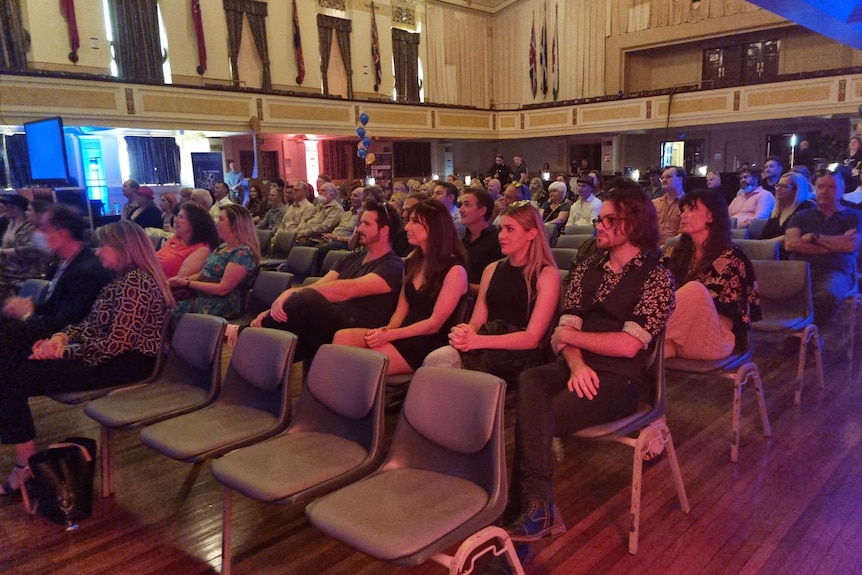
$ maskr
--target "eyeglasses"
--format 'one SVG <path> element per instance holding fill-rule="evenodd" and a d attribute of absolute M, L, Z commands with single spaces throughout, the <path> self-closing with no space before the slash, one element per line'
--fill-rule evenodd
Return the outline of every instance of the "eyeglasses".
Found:
<path fill-rule="evenodd" d="M 677 176 L 665 175 L 660 176 L 660 178 L 661 181 L 668 181 L 672 180 L 672 179 Z"/>
<path fill-rule="evenodd" d="M 592 220 L 594 227 L 598 227 L 600 225 L 605 229 L 611 229 L 616 221 L 626 220 L 626 218 L 610 215 L 605 215 Z"/>
<path fill-rule="evenodd" d="M 774 186 L 776 190 L 781 189 L 793 189 L 796 187 L 792 184 L 788 184 L 778 183 Z"/>

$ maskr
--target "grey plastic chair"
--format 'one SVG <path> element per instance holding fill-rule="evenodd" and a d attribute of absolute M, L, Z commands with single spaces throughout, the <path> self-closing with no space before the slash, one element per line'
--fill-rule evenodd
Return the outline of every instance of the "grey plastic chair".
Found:
<path fill-rule="evenodd" d="M 555 247 L 558 237 L 558 225 L 554 224 L 546 223 L 544 225 L 545 234 L 548 241 L 550 247 Z"/>
<path fill-rule="evenodd" d="M 259 266 L 262 269 L 274 269 L 280 265 L 285 263 L 295 244 L 296 236 L 295 232 L 279 231 L 275 234 L 272 247 L 268 257 L 261 259 Z"/>
<path fill-rule="evenodd" d="M 732 380 L 734 384 L 734 392 L 732 409 L 731 446 L 731 462 L 738 462 L 741 409 L 741 395 L 743 386 L 750 381 L 754 386 L 757 399 L 763 433 L 767 437 L 772 436 L 762 384 L 758 367 L 753 361 L 752 337 L 749 332 L 746 344 L 733 351 L 728 357 L 717 360 L 697 360 L 674 357 L 665 359 L 665 370 L 696 375 L 715 375 Z"/>
<path fill-rule="evenodd" d="M 83 411 L 86 415 L 100 424 L 102 489 L 102 495 L 106 497 L 114 493 L 113 437 L 116 431 L 130 430 L 203 408 L 213 402 L 220 391 L 221 381 L 221 358 L 226 322 L 222 317 L 189 313 L 183 315 L 177 324 L 163 369 L 145 386 L 118 392 L 90 401 Z"/>
<path fill-rule="evenodd" d="M 592 239 L 594 237 L 592 234 L 588 235 L 576 234 L 570 235 L 566 234 L 559 237 L 555 247 L 560 248 L 564 248 L 579 249 L 582 244 L 588 240 Z"/>
<path fill-rule="evenodd" d="M 731 231 L 731 239 L 749 239 L 749 232 L 748 228 L 732 228 Z"/>
<path fill-rule="evenodd" d="M 759 321 L 753 323 L 753 330 L 757 333 L 785 333 L 801 339 L 798 355 L 794 405 L 800 405 L 807 351 L 809 344 L 813 344 L 814 348 L 818 387 L 823 389 L 823 374 L 819 331 L 814 320 L 809 263 L 805 261 L 782 261 L 753 260 L 752 262 L 757 280 L 763 318 Z"/>
<path fill-rule="evenodd" d="M 372 557 L 398 565 L 417 565 L 430 558 L 458 574 L 466 559 L 477 555 L 472 550 L 489 542 L 495 554 L 505 553 L 518 573 L 523 573 L 508 536 L 501 528 L 488 526 L 500 516 L 506 504 L 506 474 L 503 411 L 505 384 L 500 378 L 480 372 L 423 366 L 417 371 L 409 389 L 388 456 L 380 469 L 368 477 L 313 502 L 305 509 L 311 523 L 326 534 Z M 464 542 L 453 559 L 441 552 L 460 541 Z M 502 542 L 502 552 L 495 542 Z"/>
<path fill-rule="evenodd" d="M 265 258 L 269 256 L 272 240 L 272 231 L 268 229 L 256 229 L 256 233 L 260 246 L 261 254 L 261 258 Z"/>
<path fill-rule="evenodd" d="M 331 250 L 327 252 L 321 265 L 320 275 L 323 276 L 330 271 L 338 260 L 351 252 L 350 250 Z"/>
<path fill-rule="evenodd" d="M 564 235 L 585 235 L 594 236 L 596 232 L 595 228 L 592 224 L 586 225 L 575 225 L 574 224 L 565 226 Z"/>
<path fill-rule="evenodd" d="M 266 441 L 234 451 L 215 461 L 212 467 L 213 477 L 224 485 L 222 563 L 222 574 L 229 575 L 231 568 L 231 515 L 233 490 L 258 501 L 292 504 L 322 495 L 367 475 L 379 465 L 384 455 L 383 379 L 388 361 L 387 356 L 371 350 L 327 344 L 321 347 L 314 358 L 291 425 L 284 433 Z"/>
<path fill-rule="evenodd" d="M 614 441 L 634 448 L 633 463 L 629 539 L 628 550 L 630 554 L 636 554 L 638 550 L 641 492 L 644 456 L 649 452 L 650 444 L 655 441 L 663 443 L 666 449 L 668 461 L 682 511 L 687 514 L 691 511 L 670 430 L 664 419 L 666 407 L 666 382 L 663 357 L 664 349 L 664 334 L 661 334 L 657 343 L 651 373 L 655 385 L 653 397 L 641 400 L 635 413 L 622 419 L 579 430 L 572 435 L 578 438 L 592 440 Z"/>
<path fill-rule="evenodd" d="M 751 218 L 749 225 L 749 237 L 752 239 L 762 239 L 763 233 L 767 223 L 768 223 L 768 219 L 764 218 Z"/>
<path fill-rule="evenodd" d="M 294 275 L 294 282 L 301 284 L 305 278 L 311 275 L 312 269 L 317 251 L 316 248 L 307 246 L 295 246 L 291 250 L 285 262 L 277 267 L 279 271 L 291 273 Z"/>
<path fill-rule="evenodd" d="M 289 371 L 298 338 L 290 332 L 264 328 L 247 328 L 241 332 L 231 358 L 220 394 L 213 404 L 205 408 L 154 424 L 142 430 L 140 437 L 143 444 L 173 459 L 195 463 L 219 456 L 233 449 L 253 444 L 278 434 L 286 428 L 290 419 L 290 392 L 288 382 Z"/>
<path fill-rule="evenodd" d="M 750 260 L 778 260 L 780 256 L 780 242 L 772 239 L 766 240 L 742 239 L 732 238 L 732 242 L 741 248 Z"/>
<path fill-rule="evenodd" d="M 557 247 L 555 248 L 551 248 L 551 252 L 557 267 L 559 270 L 568 271 L 570 268 L 572 263 L 577 259 L 578 253 L 578 249 L 570 248 Z"/>
<path fill-rule="evenodd" d="M 283 292 L 290 288 L 293 282 L 293 274 L 271 270 L 260 270 L 258 273 L 248 298 L 244 313 L 237 319 L 229 321 L 231 324 L 240 325 L 248 324 L 261 312 L 270 308 L 275 299 Z"/>

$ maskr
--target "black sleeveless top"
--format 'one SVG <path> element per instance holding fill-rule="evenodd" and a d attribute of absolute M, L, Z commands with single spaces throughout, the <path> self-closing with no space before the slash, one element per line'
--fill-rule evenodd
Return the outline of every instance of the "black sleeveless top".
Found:
<path fill-rule="evenodd" d="M 502 320 L 520 329 L 526 329 L 537 297 L 537 283 L 535 277 L 531 285 L 533 298 L 528 300 L 528 290 L 523 274 L 524 267 L 513 266 L 507 257 L 497 264 L 486 293 L 486 301 L 488 313 L 487 321 Z"/>

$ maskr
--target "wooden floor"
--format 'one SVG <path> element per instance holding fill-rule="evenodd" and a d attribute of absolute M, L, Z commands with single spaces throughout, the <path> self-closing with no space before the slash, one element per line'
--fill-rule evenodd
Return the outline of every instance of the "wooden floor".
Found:
<path fill-rule="evenodd" d="M 536 557 L 525 567 L 528 574 L 734 574 L 829 575 L 862 573 L 862 384 L 858 367 L 862 354 L 862 341 L 857 341 L 855 369 L 837 352 L 827 355 L 826 388 L 806 387 L 801 407 L 793 407 L 790 381 L 796 368 L 793 358 L 782 358 L 760 341 L 756 357 L 763 374 L 773 432 L 769 441 L 761 434 L 752 391 L 744 394 L 740 462 L 729 462 L 730 386 L 721 379 L 670 377 L 668 416 L 692 506 L 689 516 L 680 512 L 665 458 L 645 469 L 640 550 L 635 557 L 626 552 L 631 460 L 629 448 L 615 444 L 593 444 L 567 439 L 559 443 L 555 493 L 569 532 L 538 544 Z M 171 461 L 140 445 L 136 433 L 124 433 L 117 438 L 117 496 L 97 500 L 93 517 L 81 522 L 79 531 L 69 534 L 47 520 L 26 516 L 18 500 L 0 500 L 0 574 L 84 574 L 211 574 L 220 570 L 221 490 L 206 468 L 190 478 L 191 465 Z M 262 504 L 234 497 L 234 574 L 443 574 L 445 570 L 433 562 L 410 570 L 380 564 L 326 537 L 307 525 L 301 510 Z M 97 426 L 76 409 L 41 398 L 32 400 L 42 445 L 69 435 L 99 436 Z M 4 446 L 0 452 L 0 473 L 11 469 L 12 449 Z M 828 339 L 840 342 L 847 332 L 839 329 Z M 509 448 L 512 440 L 511 410 L 507 410 Z"/>

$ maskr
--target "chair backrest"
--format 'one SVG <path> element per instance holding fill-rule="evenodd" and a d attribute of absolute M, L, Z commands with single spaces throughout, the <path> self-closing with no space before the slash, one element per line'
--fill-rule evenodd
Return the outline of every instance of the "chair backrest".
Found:
<path fill-rule="evenodd" d="M 807 320 L 813 318 L 813 308 L 809 262 L 798 260 L 789 261 L 783 260 L 752 260 L 760 297 L 763 319 L 797 317 Z"/>
<path fill-rule="evenodd" d="M 765 229 L 768 219 L 764 218 L 751 218 L 749 225 L 749 237 L 752 239 L 762 239 L 764 229 Z"/>
<path fill-rule="evenodd" d="M 593 234 L 573 234 L 571 235 L 567 234 L 559 237 L 556 246 L 558 248 L 568 248 L 579 249 L 582 244 L 593 237 Z"/>
<path fill-rule="evenodd" d="M 336 262 L 342 257 L 352 252 L 348 250 L 331 250 L 327 252 L 321 265 L 320 275 L 322 276 L 332 269 Z"/>
<path fill-rule="evenodd" d="M 779 241 L 770 239 L 766 240 L 740 239 L 732 238 L 732 242 L 742 248 L 749 260 L 778 260 L 780 252 L 780 245 Z"/>
<path fill-rule="evenodd" d="M 284 270 L 293 274 L 295 278 L 299 281 L 309 276 L 311 272 L 314 261 L 317 251 L 315 247 L 301 246 L 294 246 L 288 255 L 286 263 L 282 266 Z"/>
<path fill-rule="evenodd" d="M 506 492 L 506 479 L 503 418 L 503 405 L 505 397 L 505 381 L 489 374 L 475 371 L 433 367 L 423 367 L 416 371 L 407 393 L 387 458 L 382 468 L 421 468 L 459 477 L 477 484 L 487 491 L 492 505 L 505 506 Z"/>
<path fill-rule="evenodd" d="M 219 392 L 221 383 L 221 358 L 227 321 L 223 318 L 216 316 L 192 313 L 185 313 L 178 321 L 170 342 L 162 370 L 157 376 L 158 381 L 178 382 L 208 390 L 212 399 Z"/>
<path fill-rule="evenodd" d="M 749 239 L 749 232 L 748 228 L 732 228 L 731 231 L 731 239 Z"/>
<path fill-rule="evenodd" d="M 569 248 L 558 247 L 554 248 L 551 248 L 551 252 L 558 269 L 567 271 L 570 269 L 571 265 L 576 259 L 578 255 L 578 250 L 574 248 Z"/>
<path fill-rule="evenodd" d="M 19 291 L 19 297 L 23 298 L 28 297 L 32 299 L 34 305 L 37 306 L 43 304 L 47 298 L 48 290 L 50 286 L 49 280 L 31 278 L 24 281 Z"/>
<path fill-rule="evenodd" d="M 282 259 L 287 258 L 295 243 L 296 237 L 296 232 L 279 231 L 275 234 L 272 249 L 270 255 L 274 258 L 278 258 Z"/>
<path fill-rule="evenodd" d="M 256 232 L 260 246 L 261 254 L 261 258 L 267 257 L 270 252 L 271 243 L 272 239 L 272 231 L 268 229 L 257 229 L 256 227 Z"/>
<path fill-rule="evenodd" d="M 322 432 L 337 435 L 358 443 L 367 449 L 378 465 L 383 455 L 384 405 L 384 384 L 388 358 L 381 353 L 362 348 L 325 344 L 317 352 L 312 363 L 299 399 L 289 432 L 306 431 Z"/>
<path fill-rule="evenodd" d="M 264 328 L 247 328 L 241 331 L 232 355 L 217 404 L 224 405 L 243 405 L 269 412 L 276 416 L 280 423 L 288 420 L 290 416 L 290 394 L 288 379 L 298 337 L 292 333 L 276 329 Z"/>
<path fill-rule="evenodd" d="M 574 224 L 565 226 L 564 235 L 595 235 L 596 231 L 592 224 L 586 225 L 577 225 Z"/>
<path fill-rule="evenodd" d="M 285 272 L 262 270 L 259 271 L 252 290 L 248 310 L 255 314 L 269 308 L 278 296 L 283 292 L 290 288 L 293 280 L 293 274 Z"/>

